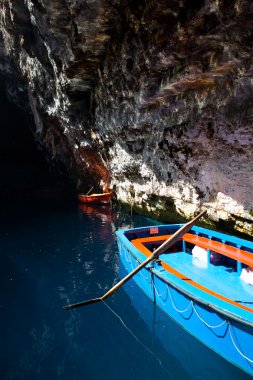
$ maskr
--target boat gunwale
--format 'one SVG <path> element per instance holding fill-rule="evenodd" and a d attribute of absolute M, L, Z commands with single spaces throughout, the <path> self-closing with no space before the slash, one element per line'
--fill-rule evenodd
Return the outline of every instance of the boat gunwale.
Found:
<path fill-rule="evenodd" d="M 222 255 L 245 264 L 249 266 L 253 266 L 253 254 L 240 248 L 236 248 L 232 246 L 225 243 L 221 243 L 204 237 L 195 235 L 189 233 L 185 233 L 179 241 L 184 241 L 196 245 L 205 249 L 209 249 Z M 158 236 L 154 236 L 143 238 L 132 239 L 131 241 L 133 245 L 135 245 L 137 249 L 146 248 L 144 244 L 155 242 L 164 241 L 173 235 L 160 235 Z M 149 251 L 149 254 L 153 253 Z M 138 245 L 141 247 L 137 247 L 138 242 Z"/>
<path fill-rule="evenodd" d="M 249 249 L 253 249 L 253 241 L 252 241 L 237 237 L 237 236 L 230 235 L 220 232 L 213 230 L 208 229 L 198 226 L 194 225 L 191 229 L 190 231 L 198 232 L 201 233 L 212 236 L 213 237 L 218 238 L 222 240 L 225 238 L 227 238 L 226 242 L 227 241 L 231 242 L 229 243 L 233 243 L 246 247 L 246 245 Z"/>

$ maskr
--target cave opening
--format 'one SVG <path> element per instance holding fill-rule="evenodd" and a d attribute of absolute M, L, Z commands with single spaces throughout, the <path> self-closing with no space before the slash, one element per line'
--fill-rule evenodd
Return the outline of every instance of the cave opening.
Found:
<path fill-rule="evenodd" d="M 51 168 L 35 140 L 32 131 L 34 121 L 31 115 L 29 115 L 23 110 L 19 108 L 12 102 L 8 99 L 4 82 L 0 77 L 0 112 L 1 116 L 0 143 L 0 169 L 1 173 L 0 190 L 0 194 L 1 204 L 7 201 L 42 200 L 50 200 L 68 196 L 69 190 L 66 185 L 66 181 L 61 175 Z"/>

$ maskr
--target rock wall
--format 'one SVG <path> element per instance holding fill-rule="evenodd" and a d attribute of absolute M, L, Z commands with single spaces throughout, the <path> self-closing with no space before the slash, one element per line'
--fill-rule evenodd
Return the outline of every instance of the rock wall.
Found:
<path fill-rule="evenodd" d="M 51 162 L 65 167 L 76 190 L 86 190 L 92 185 L 100 187 L 107 183 L 116 190 L 118 200 L 165 220 L 181 216 L 188 218 L 204 206 L 208 208 L 208 222 L 220 225 L 224 222 L 230 228 L 253 235 L 253 133 L 252 128 L 253 112 L 253 72 L 252 57 L 253 5 L 250 0 L 145 1 L 109 0 L 2 0 L 0 7 L 0 71 L 6 81 L 9 97 L 33 114 L 35 122 L 34 136 Z"/>

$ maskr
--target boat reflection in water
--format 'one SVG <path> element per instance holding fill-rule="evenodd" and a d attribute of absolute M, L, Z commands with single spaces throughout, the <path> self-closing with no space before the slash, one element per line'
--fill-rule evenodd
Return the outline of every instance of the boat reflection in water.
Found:
<path fill-rule="evenodd" d="M 111 208 L 109 204 L 105 205 L 101 204 L 94 205 L 84 204 L 79 204 L 79 208 L 81 211 L 89 216 L 93 217 L 97 217 L 101 219 L 104 222 L 114 222 L 116 218 L 116 214 Z"/>
<path fill-rule="evenodd" d="M 190 379 L 207 380 L 223 380 L 228 379 L 233 380 L 250 379 L 251 377 L 243 372 L 238 368 L 231 364 L 192 336 L 175 322 L 156 305 L 140 288 L 132 279 L 125 284 L 123 288 L 130 299 L 132 305 L 151 333 L 152 345 L 152 350 L 157 356 L 161 351 L 161 344 L 167 353 L 167 359 L 165 365 L 168 364 L 168 369 L 173 379 L 179 379 L 182 372 L 186 372 Z M 119 270 L 120 278 L 123 278 L 127 273 L 121 261 Z"/>
<path fill-rule="evenodd" d="M 109 204 L 105 205 L 100 204 L 94 205 L 83 204 L 79 204 L 78 207 L 81 212 L 80 216 L 82 219 L 82 214 L 84 214 L 84 221 L 88 217 L 95 230 L 92 236 L 98 238 L 98 242 L 100 242 L 101 246 L 100 251 L 103 252 L 110 251 L 113 256 L 113 248 L 109 248 L 109 246 L 113 247 L 114 241 L 112 238 L 113 234 L 114 234 L 116 229 L 115 224 L 118 218 L 117 211 L 112 208 Z"/>

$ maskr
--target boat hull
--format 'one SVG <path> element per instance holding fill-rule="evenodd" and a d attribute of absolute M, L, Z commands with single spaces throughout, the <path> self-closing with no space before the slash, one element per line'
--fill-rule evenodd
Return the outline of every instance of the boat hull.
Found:
<path fill-rule="evenodd" d="M 176 283 L 166 281 L 163 277 L 164 269 L 158 262 L 147 268 L 144 268 L 134 276 L 134 280 L 144 293 L 178 324 L 203 343 L 226 359 L 253 376 L 253 330 L 251 326 L 234 319 L 222 312 L 216 310 L 206 303 L 200 302 L 197 297 L 192 297 L 180 289 Z M 125 268 L 128 273 L 138 266 L 140 262 L 131 251 L 127 243 L 125 246 L 118 235 L 118 242 L 120 259 Z"/>
<path fill-rule="evenodd" d="M 79 194 L 78 197 L 79 201 L 86 204 L 106 204 L 110 203 L 112 194 L 110 193 L 104 193 L 102 194 L 93 194 L 89 195 Z"/>
<path fill-rule="evenodd" d="M 149 298 L 144 295 L 142 290 L 132 278 L 131 280 L 124 285 L 124 290 L 129 298 L 131 303 L 134 308 L 149 330 L 150 335 L 145 342 L 150 341 L 150 346 L 153 352 L 157 352 L 164 365 L 169 362 L 169 372 L 177 379 L 191 378 L 196 379 L 202 379 L 203 375 L 207 379 L 212 379 L 214 374 L 220 379 L 242 379 L 242 375 L 248 379 L 248 376 L 239 369 L 234 366 L 196 339 L 172 319 L 159 307 Z M 120 278 L 124 278 L 127 274 L 126 269 L 120 260 L 119 270 Z M 167 354 L 166 361 L 161 349 L 161 343 Z M 185 376 L 181 373 L 180 366 L 185 372 Z M 138 329 L 134 331 L 138 335 Z"/>

